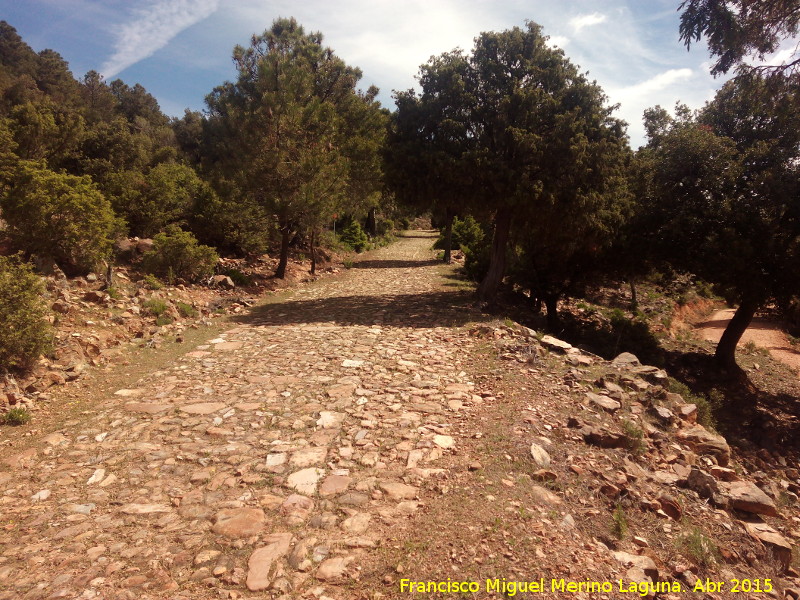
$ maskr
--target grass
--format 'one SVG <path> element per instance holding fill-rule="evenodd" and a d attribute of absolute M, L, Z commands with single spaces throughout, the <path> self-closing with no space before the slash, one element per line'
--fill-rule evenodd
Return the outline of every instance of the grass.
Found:
<path fill-rule="evenodd" d="M 644 441 L 644 433 L 641 428 L 636 425 L 631 421 L 622 419 L 621 426 L 625 440 L 627 449 L 633 454 L 637 456 L 642 454 L 646 451 L 647 447 Z"/>
<path fill-rule="evenodd" d="M 158 290 L 163 288 L 164 284 L 155 276 L 151 274 L 147 274 L 143 277 L 142 282 L 144 286 L 151 290 Z"/>
<path fill-rule="evenodd" d="M 14 426 L 20 426 L 28 423 L 31 419 L 31 415 L 27 408 L 21 407 L 11 407 L 4 415 L 0 415 L 0 424 Z"/>
<path fill-rule="evenodd" d="M 147 313 L 156 317 L 160 317 L 168 308 L 167 304 L 164 300 L 156 298 L 151 298 L 143 303 L 142 307 Z"/>
<path fill-rule="evenodd" d="M 180 302 L 176 302 L 176 307 L 180 315 L 185 318 L 193 318 L 197 316 L 198 312 L 194 307 L 187 303 L 182 302 L 178 301 Z"/>
<path fill-rule="evenodd" d="M 676 540 L 677 548 L 697 564 L 706 567 L 714 564 L 718 561 L 719 553 L 718 548 L 710 538 L 704 534 L 697 528 L 693 528 L 692 531 L 682 536 Z"/>
<path fill-rule="evenodd" d="M 612 515 L 612 519 L 611 532 L 617 539 L 622 540 L 627 536 L 629 525 L 625 514 L 621 505 L 618 503 Z"/>
<path fill-rule="evenodd" d="M 354 265 L 354 261 L 351 259 L 344 259 L 343 261 L 343 265 L 345 269 L 352 269 Z"/>
<path fill-rule="evenodd" d="M 720 391 L 716 390 L 712 390 L 709 398 L 693 393 L 689 387 L 683 383 L 671 377 L 668 379 L 668 388 L 670 392 L 678 394 L 682 396 L 684 402 L 697 405 L 697 422 L 710 430 L 715 430 L 717 425 L 715 415 L 715 410 L 719 409 L 725 401 Z"/>

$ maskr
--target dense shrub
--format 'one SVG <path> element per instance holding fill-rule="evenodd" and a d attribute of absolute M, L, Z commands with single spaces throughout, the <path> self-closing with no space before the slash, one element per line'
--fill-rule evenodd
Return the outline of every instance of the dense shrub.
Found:
<path fill-rule="evenodd" d="M 455 217 L 453 221 L 451 239 L 451 247 L 454 249 L 469 249 L 474 252 L 484 240 L 486 236 L 481 226 L 472 216 L 469 215 L 462 219 Z M 444 229 L 434 245 L 435 249 L 444 249 L 445 240 L 444 233 Z"/>
<path fill-rule="evenodd" d="M 163 232 L 156 235 L 153 239 L 153 248 L 143 256 L 143 267 L 147 272 L 163 278 L 172 284 L 176 278 L 192 281 L 211 276 L 214 268 L 219 259 L 218 255 L 211 247 L 198 244 L 196 238 L 189 232 L 185 232 L 175 225 L 171 225 Z"/>
<path fill-rule="evenodd" d="M 48 310 L 42 299 L 43 287 L 40 279 L 27 264 L 14 257 L 0 257 L 0 368 L 23 369 L 32 365 L 42 353 L 46 352 L 51 348 L 52 336 L 51 328 L 46 318 Z"/>
<path fill-rule="evenodd" d="M 363 230 L 361 226 L 357 221 L 353 220 L 345 228 L 342 232 L 340 238 L 341 242 L 355 251 L 360 252 L 365 249 L 368 244 L 368 239 L 366 234 Z"/>
<path fill-rule="evenodd" d="M 385 236 L 392 233 L 396 229 L 396 225 L 394 221 L 390 219 L 380 219 L 377 223 L 377 232 L 378 236 Z"/>
<path fill-rule="evenodd" d="M 109 256 L 112 246 L 112 237 L 116 223 L 110 204 L 88 177 L 79 177 L 51 171 L 36 163 L 27 162 L 20 165 L 9 191 L 2 200 L 3 217 L 8 224 L 8 233 L 16 247 L 28 254 L 37 254 L 51 257 L 69 274 L 85 273 L 94 269 L 101 261 Z"/>

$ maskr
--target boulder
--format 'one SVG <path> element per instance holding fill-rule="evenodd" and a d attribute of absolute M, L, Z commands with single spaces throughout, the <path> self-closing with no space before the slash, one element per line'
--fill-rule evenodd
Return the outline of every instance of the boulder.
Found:
<path fill-rule="evenodd" d="M 681 430 L 676 434 L 677 439 L 683 442 L 699 454 L 704 455 L 713 455 L 721 466 L 727 466 L 730 460 L 730 448 L 724 437 L 710 432 L 701 425 L 695 425 L 692 427 Z"/>
<path fill-rule="evenodd" d="M 760 514 L 768 516 L 778 516 L 777 508 L 771 498 L 764 493 L 761 489 L 751 482 L 745 481 L 735 481 L 728 483 L 721 483 L 720 485 L 724 494 L 728 499 L 728 505 L 732 509 L 755 514 Z"/>
<path fill-rule="evenodd" d="M 606 396 L 599 395 L 592 392 L 587 392 L 586 397 L 590 403 L 604 411 L 611 413 L 615 412 L 621 408 L 621 403 Z"/>
<path fill-rule="evenodd" d="M 782 565 L 785 571 L 791 563 L 792 557 L 792 544 L 776 530 L 766 523 L 752 523 L 746 522 L 744 525 L 746 531 L 753 537 L 758 540 L 769 549 Z"/>
<path fill-rule="evenodd" d="M 612 365 L 618 367 L 622 367 L 626 368 L 634 366 L 640 366 L 641 364 L 638 358 L 633 354 L 628 352 L 624 352 L 615 357 L 612 361 Z"/>
<path fill-rule="evenodd" d="M 220 274 L 218 275 L 214 275 L 211 279 L 211 285 L 213 286 L 220 287 L 226 289 L 235 289 L 235 284 L 230 277 L 225 275 Z"/>

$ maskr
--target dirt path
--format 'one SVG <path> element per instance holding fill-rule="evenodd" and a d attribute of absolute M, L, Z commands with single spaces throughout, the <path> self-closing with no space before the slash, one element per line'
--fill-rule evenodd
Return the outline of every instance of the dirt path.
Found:
<path fill-rule="evenodd" d="M 317 597 L 337 584 L 380 544 L 382 534 L 420 508 L 420 488 L 452 446 L 451 415 L 474 402 L 473 385 L 461 364 L 465 347 L 474 343 L 461 326 L 475 317 L 448 276 L 453 270 L 433 261 L 431 233 L 417 232 L 371 255 L 343 275 L 302 288 L 257 309 L 231 329 L 111 396 L 59 430 L 32 441 L 24 452 L 7 447 L 0 450 L 0 599 L 22 598 L 187 599 L 261 597 L 265 590 L 298 595 L 313 589 Z"/>
<path fill-rule="evenodd" d="M 774 358 L 793 368 L 800 370 L 800 350 L 791 344 L 786 334 L 775 322 L 763 317 L 755 317 L 739 342 L 739 347 L 752 342 L 758 347 L 767 349 Z M 697 325 L 697 332 L 702 338 L 717 343 L 720 339 L 723 332 L 734 314 L 735 309 L 725 309 L 717 311 L 706 321 Z"/>

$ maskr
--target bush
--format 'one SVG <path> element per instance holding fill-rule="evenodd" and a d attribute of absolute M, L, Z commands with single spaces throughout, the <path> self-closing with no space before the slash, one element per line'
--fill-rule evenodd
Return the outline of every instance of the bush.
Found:
<path fill-rule="evenodd" d="M 13 243 L 27 254 L 36 254 L 52 257 L 68 274 L 83 274 L 92 270 L 111 253 L 113 233 L 118 226 L 110 204 L 88 177 L 80 177 L 54 172 L 34 163 L 21 163 L 8 193 L 2 200 L 3 218 L 8 222 L 8 232 Z"/>
<path fill-rule="evenodd" d="M 247 287 L 253 285 L 253 282 L 251 278 L 243 273 L 239 270 L 235 268 L 231 268 L 224 270 L 221 274 L 228 276 L 233 281 L 236 286 L 241 287 Z"/>
<path fill-rule="evenodd" d="M 491 243 L 485 238 L 481 240 L 474 242 L 474 245 L 462 245 L 461 248 L 465 257 L 464 269 L 468 277 L 474 281 L 481 281 L 488 272 L 491 259 Z"/>
<path fill-rule="evenodd" d="M 390 219 L 380 219 L 377 224 L 377 232 L 378 236 L 385 236 L 391 234 L 396 228 L 395 222 Z"/>
<path fill-rule="evenodd" d="M 30 367 L 40 355 L 50 350 L 52 343 L 52 330 L 46 318 L 49 311 L 43 300 L 44 289 L 40 279 L 27 264 L 14 257 L 0 257 L 0 368 L 24 369 Z"/>
<path fill-rule="evenodd" d="M 342 232 L 340 238 L 341 242 L 356 252 L 362 252 L 368 245 L 368 238 L 361 226 L 357 221 L 353 220 Z"/>
<path fill-rule="evenodd" d="M 213 248 L 199 244 L 194 236 L 174 225 L 169 225 L 165 232 L 157 234 L 153 239 L 153 248 L 143 256 L 143 268 L 149 273 L 165 278 L 167 282 L 173 283 L 175 278 L 181 278 L 191 282 L 211 275 L 219 258 Z"/>
<path fill-rule="evenodd" d="M 158 278 L 151 274 L 146 274 L 142 280 L 144 286 L 151 290 L 161 290 L 164 286 L 163 284 Z"/>
<path fill-rule="evenodd" d="M 167 303 L 163 300 L 159 298 L 151 298 L 142 304 L 142 307 L 147 314 L 158 317 L 165 313 L 168 307 Z"/>
<path fill-rule="evenodd" d="M 11 407 L 4 415 L 0 415 L 0 424 L 14 426 L 18 426 L 26 424 L 31 420 L 31 414 L 25 407 Z"/>
<path fill-rule="evenodd" d="M 176 307 L 180 315 L 185 318 L 191 318 L 196 317 L 198 313 L 196 309 L 190 304 L 178 301 L 176 304 Z"/>
<path fill-rule="evenodd" d="M 398 228 L 401 230 L 407 230 L 411 227 L 411 222 L 409 218 L 407 217 L 400 217 L 397 221 Z"/>
<path fill-rule="evenodd" d="M 454 218 L 453 222 L 451 240 L 451 245 L 453 249 L 461 249 L 463 252 L 465 248 L 476 250 L 482 244 L 486 236 L 481 226 L 472 216 L 468 215 L 464 219 Z M 444 249 L 445 237 L 443 230 L 440 236 L 434 245 L 435 249 Z"/>

